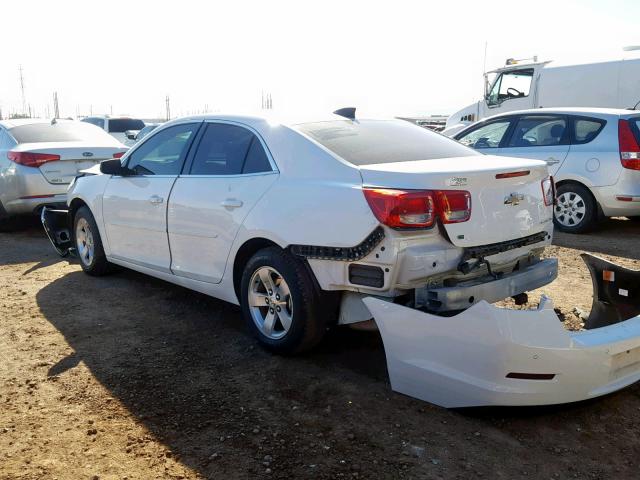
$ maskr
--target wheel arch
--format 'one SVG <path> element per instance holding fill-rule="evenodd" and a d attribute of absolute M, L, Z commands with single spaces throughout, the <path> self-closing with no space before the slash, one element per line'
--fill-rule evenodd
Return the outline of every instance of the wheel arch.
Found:
<path fill-rule="evenodd" d="M 239 303 L 241 299 L 240 290 L 242 275 L 244 268 L 251 257 L 260 250 L 264 248 L 273 247 L 281 248 L 276 242 L 262 237 L 255 237 L 245 241 L 236 252 L 233 265 L 232 276 L 234 290 Z"/>
<path fill-rule="evenodd" d="M 584 183 L 578 180 L 572 179 L 565 179 L 558 181 L 555 185 L 556 189 L 562 186 L 567 185 L 574 185 L 579 186 L 586 189 L 591 196 L 596 206 L 598 219 L 601 219 L 605 217 L 604 213 L 600 204 L 600 203 L 590 187 Z"/>

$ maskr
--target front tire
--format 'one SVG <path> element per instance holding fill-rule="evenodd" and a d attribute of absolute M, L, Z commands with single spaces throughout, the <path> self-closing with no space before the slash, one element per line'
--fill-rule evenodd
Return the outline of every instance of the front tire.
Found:
<path fill-rule="evenodd" d="M 111 272 L 113 265 L 107 261 L 98 228 L 94 218 L 88 207 L 84 206 L 77 210 L 74 217 L 74 242 L 77 254 L 82 268 L 85 273 L 94 276 L 101 276 Z"/>
<path fill-rule="evenodd" d="M 319 295 L 312 279 L 301 261 L 275 246 L 259 250 L 249 261 L 245 267 L 241 282 L 241 305 L 244 318 L 249 329 L 262 345 L 271 351 L 282 354 L 291 354 L 309 350 L 321 341 L 326 330 L 326 316 L 322 314 Z"/>
<path fill-rule="evenodd" d="M 553 221 L 558 230 L 568 233 L 584 233 L 590 231 L 595 226 L 597 218 L 597 206 L 594 198 L 589 190 L 581 185 L 573 184 L 567 184 L 560 186 L 557 190 Z"/>

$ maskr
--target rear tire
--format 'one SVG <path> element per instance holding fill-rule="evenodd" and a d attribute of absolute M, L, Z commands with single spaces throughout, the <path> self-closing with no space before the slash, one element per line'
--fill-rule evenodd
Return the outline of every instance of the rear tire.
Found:
<path fill-rule="evenodd" d="M 240 290 L 240 300 L 244 319 L 250 331 L 264 347 L 276 353 L 285 354 L 299 353 L 310 349 L 321 341 L 326 331 L 326 317 L 320 304 L 321 297 L 303 263 L 298 259 L 276 247 L 270 247 L 258 251 L 248 262 L 243 271 Z"/>
<path fill-rule="evenodd" d="M 110 273 L 113 269 L 113 264 L 109 263 L 106 258 L 97 225 L 93 216 L 88 207 L 84 206 L 77 210 L 74 217 L 74 225 L 73 232 L 74 244 L 82 268 L 85 273 L 94 276 L 101 276 Z"/>
<path fill-rule="evenodd" d="M 577 234 L 588 232 L 594 228 L 598 215 L 598 211 L 596 202 L 591 193 L 587 188 L 576 184 L 564 184 L 557 189 L 556 202 L 553 221 L 557 229 L 564 232 Z"/>

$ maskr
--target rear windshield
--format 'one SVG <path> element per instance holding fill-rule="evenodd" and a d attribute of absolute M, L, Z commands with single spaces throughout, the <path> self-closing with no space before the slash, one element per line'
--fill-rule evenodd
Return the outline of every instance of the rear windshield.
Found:
<path fill-rule="evenodd" d="M 424 128 L 412 124 L 403 120 L 380 120 L 344 121 L 343 120 L 302 124 L 295 126 L 299 131 L 307 135 L 345 160 L 355 165 L 365 165 L 466 156 L 480 155 L 479 153 L 453 140 Z"/>
<path fill-rule="evenodd" d="M 18 143 L 64 142 L 73 141 L 86 141 L 109 144 L 113 143 L 113 138 L 96 126 L 82 122 L 61 122 L 53 124 L 47 123 L 37 123 L 18 126 L 14 127 L 9 130 L 11 134 Z"/>
<path fill-rule="evenodd" d="M 121 133 L 125 132 L 129 130 L 140 130 L 146 126 L 142 120 L 132 119 L 109 119 L 108 126 L 108 131 L 112 133 Z"/>

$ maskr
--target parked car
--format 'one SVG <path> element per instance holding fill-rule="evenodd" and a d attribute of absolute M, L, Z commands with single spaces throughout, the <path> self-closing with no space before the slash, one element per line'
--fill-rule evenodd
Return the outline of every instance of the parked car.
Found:
<path fill-rule="evenodd" d="M 0 121 L 0 221 L 6 225 L 13 217 L 36 212 L 44 205 L 65 205 L 67 187 L 80 170 L 94 166 L 102 160 L 119 157 L 126 151 L 126 147 L 104 132 L 90 125 L 74 121 L 54 120 L 25 119 Z"/>
<path fill-rule="evenodd" d="M 539 61 L 534 57 L 533 61 L 508 59 L 505 66 L 485 73 L 485 94 L 482 99 L 452 114 L 448 119 L 443 133 L 448 136 L 452 136 L 466 126 L 491 116 L 531 108 L 592 107 L 631 109 L 636 108 L 640 102 L 640 94 L 637 87 L 637 80 L 640 73 L 640 58 L 637 47 L 630 47 L 625 49 L 623 57 L 579 64 L 571 63 L 564 64 L 552 61 Z"/>
<path fill-rule="evenodd" d="M 532 109 L 494 116 L 467 128 L 453 137 L 460 142 L 481 152 L 493 155 L 539 159 L 546 161 L 554 178 L 557 191 L 557 200 L 554 210 L 554 222 L 558 229 L 572 233 L 588 232 L 602 217 L 623 216 L 634 218 L 640 217 L 640 112 L 616 109 L 578 108 Z"/>
<path fill-rule="evenodd" d="M 162 124 L 158 123 L 149 123 L 151 124 L 146 124 L 144 128 L 143 128 L 134 135 L 132 139 L 136 141 L 137 142 L 139 141 L 154 130 L 159 126 Z"/>
<path fill-rule="evenodd" d="M 239 305 L 249 327 L 263 345 L 278 352 L 298 352 L 314 346 L 332 323 L 351 324 L 372 318 L 362 299 L 369 295 L 437 313 L 462 310 L 482 300 L 493 301 L 520 294 L 551 282 L 557 276 L 557 260 L 539 258 L 544 248 L 551 243 L 553 189 L 544 161 L 483 155 L 448 138 L 402 120 L 354 119 L 355 111 L 347 110 L 334 115 L 302 122 L 278 122 L 262 117 L 209 115 L 184 118 L 165 123 L 133 147 L 121 160 L 104 161 L 70 186 L 66 216 L 45 209 L 42 222 L 58 249 L 75 248 L 85 273 L 103 276 L 115 263 Z"/>
<path fill-rule="evenodd" d="M 99 127 L 127 146 L 132 146 L 135 142 L 135 135 L 145 127 L 145 123 L 139 119 L 124 117 L 111 117 L 106 115 L 104 116 L 96 116 L 86 117 L 80 120 L 89 123 Z"/>

